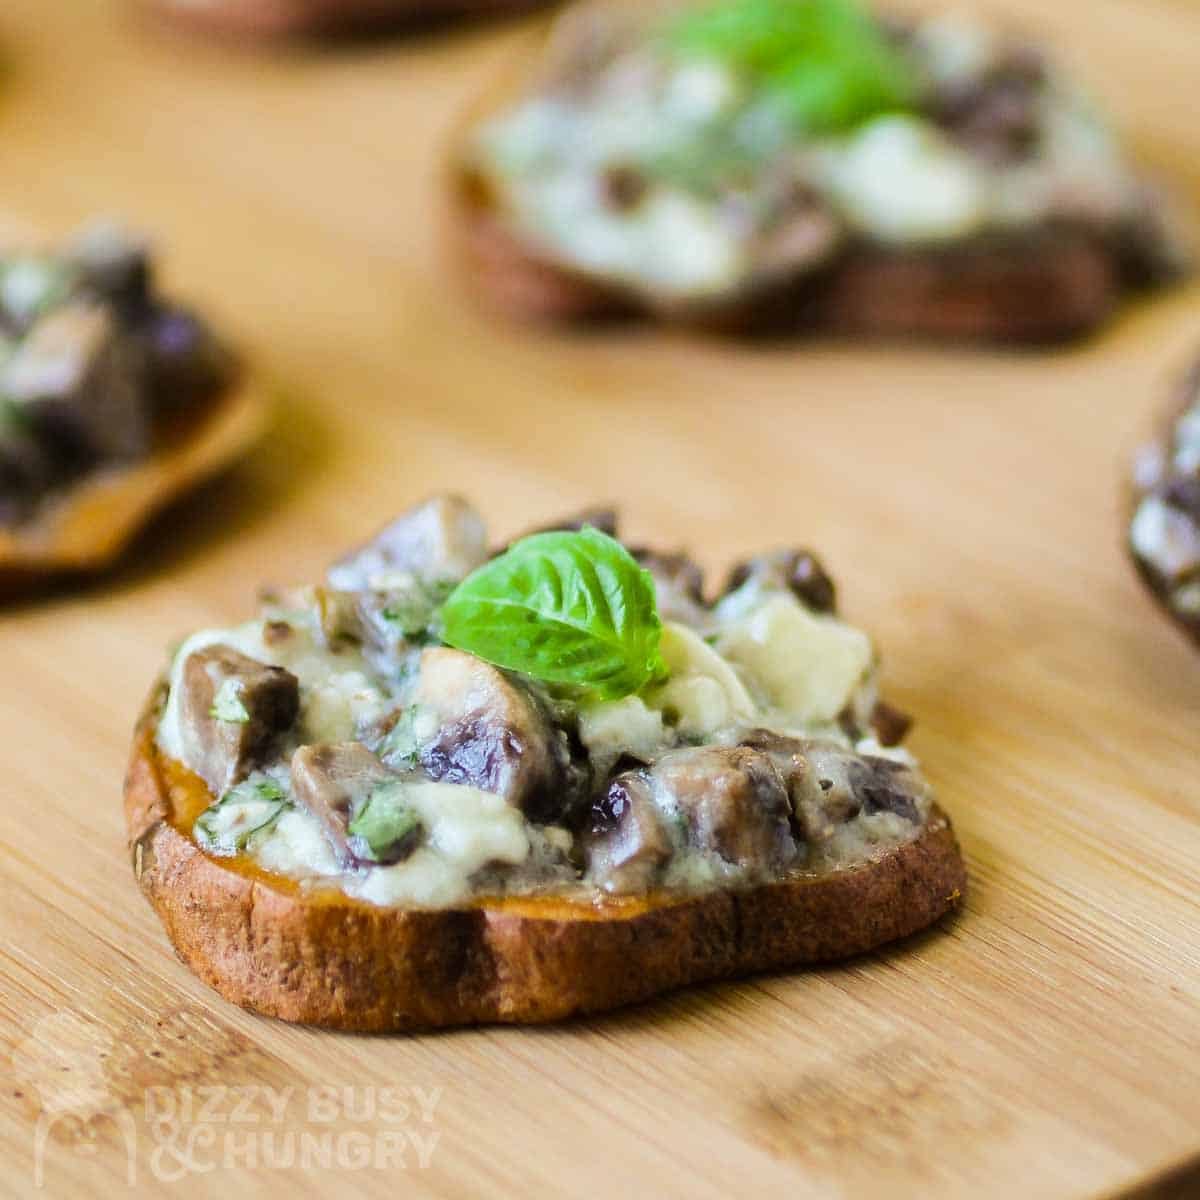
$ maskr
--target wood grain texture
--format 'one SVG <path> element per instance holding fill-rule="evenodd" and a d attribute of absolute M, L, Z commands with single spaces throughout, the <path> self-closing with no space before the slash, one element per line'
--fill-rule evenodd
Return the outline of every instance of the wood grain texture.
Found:
<path fill-rule="evenodd" d="M 134 1132 L 140 1185 L 176 1196 L 596 1195 L 857 1197 L 1100 1197 L 1139 1187 L 1200 1152 L 1199 657 L 1154 608 L 1121 555 L 1121 477 L 1128 453 L 1200 337 L 1200 291 L 1194 286 L 1124 315 L 1104 336 L 1072 350 L 1022 356 L 813 343 L 752 348 L 617 328 L 580 338 L 489 323 L 444 276 L 438 212 L 439 154 L 462 106 L 523 44 L 531 24 L 258 56 L 155 32 L 116 0 L 9 0 L 0 11 L 2 204 L 33 225 L 59 233 L 96 211 L 127 214 L 169 246 L 168 286 L 209 309 L 284 389 L 288 414 L 260 453 L 159 520 L 116 575 L 0 613 L 0 1188 L 6 1195 L 119 1196 L 127 1189 L 122 1133 Z M 568 1026 L 389 1039 L 329 1035 L 260 1020 L 222 1003 L 176 961 L 129 875 L 119 788 L 132 722 L 172 637 L 249 612 L 259 581 L 312 578 L 335 553 L 414 498 L 448 484 L 471 493 L 503 535 L 592 500 L 619 499 L 638 541 L 690 543 L 714 573 L 751 546 L 799 542 L 820 548 L 838 578 L 847 612 L 879 635 L 890 696 L 920 717 L 913 742 L 957 826 L 972 877 L 966 912 L 945 930 L 843 966 L 702 989 L 616 1016 Z M 1051 37 L 1109 100 L 1142 153 L 1200 207 L 1200 129 L 1188 104 L 1200 56 L 1200 10 L 1179 0 L 998 0 L 986 6 Z M 234 1132 L 438 1135 L 424 1168 L 413 1141 L 403 1167 L 294 1167 L 222 1157 L 230 1123 L 188 1121 L 195 1172 L 165 1155 L 144 1103 L 213 1086 L 295 1088 L 282 1116 Z M 438 1097 L 430 1122 L 366 1114 L 364 1088 L 418 1087 Z M 326 1126 L 308 1087 L 357 1089 Z M 52 1114 L 40 1194 L 33 1176 L 36 1131 Z"/>

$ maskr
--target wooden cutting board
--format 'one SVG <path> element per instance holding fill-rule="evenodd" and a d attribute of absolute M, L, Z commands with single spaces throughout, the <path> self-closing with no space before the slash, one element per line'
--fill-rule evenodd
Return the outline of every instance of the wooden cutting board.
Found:
<path fill-rule="evenodd" d="M 439 237 L 439 157 L 462 106 L 523 44 L 533 23 L 262 55 L 163 34 L 113 0 L 7 0 L 0 11 L 0 202 L 21 219 L 60 232 L 96 211 L 122 214 L 151 230 L 168 252 L 168 281 L 239 333 L 279 397 L 278 424 L 260 454 L 162 519 L 111 578 L 0 612 L 0 1192 L 33 1196 L 40 1135 L 45 1195 L 124 1195 L 130 1170 L 147 1193 L 180 1196 L 530 1196 L 1051 1197 L 1117 1196 L 1200 1153 L 1200 659 L 1150 606 L 1123 558 L 1120 489 L 1126 458 L 1172 377 L 1200 342 L 1200 291 L 1195 286 L 1129 313 L 1099 339 L 1066 352 L 1019 354 L 807 344 L 755 348 L 626 330 L 576 338 L 490 324 L 445 277 Z M 752 548 L 801 542 L 820 548 L 839 580 L 846 610 L 880 637 L 890 697 L 920 717 L 913 743 L 958 825 L 972 877 L 965 913 L 943 929 L 845 966 L 701 989 L 618 1015 L 561 1027 L 384 1039 L 328 1035 L 266 1022 L 225 1005 L 179 966 L 131 878 L 120 814 L 120 785 L 131 723 L 173 637 L 248 614 L 260 581 L 311 580 L 340 549 L 432 488 L 468 491 L 505 535 L 592 500 L 619 500 L 636 540 L 690 545 L 714 573 Z M 1184 0 L 1014 0 L 994 6 L 1050 38 L 1108 99 L 1143 154 L 1200 207 L 1200 9 Z"/>

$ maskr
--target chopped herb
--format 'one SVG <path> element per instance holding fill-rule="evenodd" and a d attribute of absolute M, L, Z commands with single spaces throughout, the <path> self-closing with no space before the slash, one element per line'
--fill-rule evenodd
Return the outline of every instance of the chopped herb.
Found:
<path fill-rule="evenodd" d="M 244 850 L 252 836 L 270 830 L 291 805 L 283 789 L 273 778 L 260 775 L 242 782 L 229 790 L 197 818 L 192 832 L 199 845 L 213 853 L 227 855 Z"/>
<path fill-rule="evenodd" d="M 387 765 L 394 767 L 416 767 L 419 763 L 419 742 L 416 730 L 416 722 L 421 706 L 414 704 L 408 707 L 399 717 L 384 738 L 378 751 L 381 758 Z"/>
<path fill-rule="evenodd" d="M 456 586 L 453 582 L 421 580 L 414 578 L 409 587 L 389 589 L 385 594 L 385 603 L 380 613 L 383 619 L 396 627 L 410 640 L 418 639 L 431 640 L 430 628 L 437 610 Z"/>
<path fill-rule="evenodd" d="M 882 113 L 911 110 L 918 98 L 921 84 L 915 66 L 892 44 L 878 22 L 855 0 L 719 0 L 687 11 L 670 21 L 665 32 L 669 48 L 680 57 L 714 60 L 728 66 L 778 104 L 801 129 L 817 133 L 842 133 Z"/>
<path fill-rule="evenodd" d="M 421 826 L 420 815 L 404 800 L 402 784 L 392 783 L 374 790 L 350 822 L 348 831 L 359 840 L 365 849 L 364 856 L 378 862 L 395 858 L 405 842 L 410 839 Z"/>
<path fill-rule="evenodd" d="M 214 719 L 230 723 L 248 723 L 251 717 L 240 697 L 242 682 L 233 678 L 228 678 L 222 682 L 216 693 L 209 715 Z"/>

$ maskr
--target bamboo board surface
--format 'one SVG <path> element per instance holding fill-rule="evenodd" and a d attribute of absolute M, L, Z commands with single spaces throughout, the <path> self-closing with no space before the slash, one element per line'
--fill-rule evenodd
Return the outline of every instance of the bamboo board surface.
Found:
<path fill-rule="evenodd" d="M 1177 369 L 1200 347 L 1200 288 L 1193 286 L 1127 314 L 1100 338 L 1065 352 L 1013 355 L 812 343 L 752 348 L 621 329 L 578 338 L 492 324 L 445 278 L 438 217 L 439 156 L 462 108 L 521 47 L 535 21 L 263 56 L 161 33 L 114 0 L 7 0 L 0 11 L 0 204 L 21 221 L 60 233 L 94 212 L 119 213 L 152 231 L 168 253 L 167 279 L 239 335 L 278 394 L 280 417 L 260 453 L 159 520 L 114 576 L 0 613 L 0 1193 L 35 1195 L 39 1133 L 46 1195 L 123 1195 L 131 1168 L 146 1193 L 182 1196 L 533 1196 L 1046 1197 L 1117 1196 L 1200 1153 L 1200 659 L 1146 600 L 1121 554 L 1120 485 L 1127 457 Z M 713 573 L 754 547 L 800 543 L 820 549 L 840 583 L 845 609 L 882 643 L 888 695 L 920 719 L 912 742 L 958 826 L 972 878 L 965 914 L 942 930 L 845 966 L 697 990 L 608 1018 L 541 1030 L 487 1030 L 403 1039 L 341 1037 L 269 1023 L 225 1005 L 181 968 L 134 884 L 124 844 L 119 791 L 131 724 L 172 638 L 249 613 L 258 583 L 313 579 L 336 553 L 425 492 L 449 486 L 470 494 L 504 535 L 594 500 L 619 500 L 636 540 L 690 545 Z M 989 5 L 1051 38 L 1107 99 L 1143 154 L 1200 207 L 1200 130 L 1193 104 L 1200 67 L 1200 9 L 1182 0 L 1009 0 Z"/>

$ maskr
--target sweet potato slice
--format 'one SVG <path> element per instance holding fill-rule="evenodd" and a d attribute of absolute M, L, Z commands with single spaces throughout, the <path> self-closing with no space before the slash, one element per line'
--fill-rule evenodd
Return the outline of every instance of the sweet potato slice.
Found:
<path fill-rule="evenodd" d="M 254 381 L 243 379 L 209 402 L 199 403 L 163 435 L 148 457 L 134 463 L 106 466 L 84 476 L 46 502 L 32 519 L 12 528 L 0 529 L 0 599 L 56 574 L 96 571 L 112 564 L 153 512 L 239 458 L 265 431 L 269 407 L 266 397 Z"/>
<path fill-rule="evenodd" d="M 766 885 L 682 897 L 656 894 L 632 898 L 566 899 L 554 896 L 489 899 L 441 910 L 375 906 L 332 889 L 303 889 L 283 878 L 205 855 L 187 833 L 189 819 L 212 799 L 200 779 L 158 753 L 153 734 L 163 693 L 159 688 L 138 725 L 125 790 L 126 816 L 134 873 L 184 964 L 232 1003 L 280 1019 L 345 1030 L 395 1032 L 468 1024 L 547 1022 L 619 1007 L 694 983 L 845 958 L 916 932 L 959 907 L 966 883 L 964 865 L 947 816 L 936 807 L 918 838 L 860 866 L 821 875 L 797 873 Z"/>

